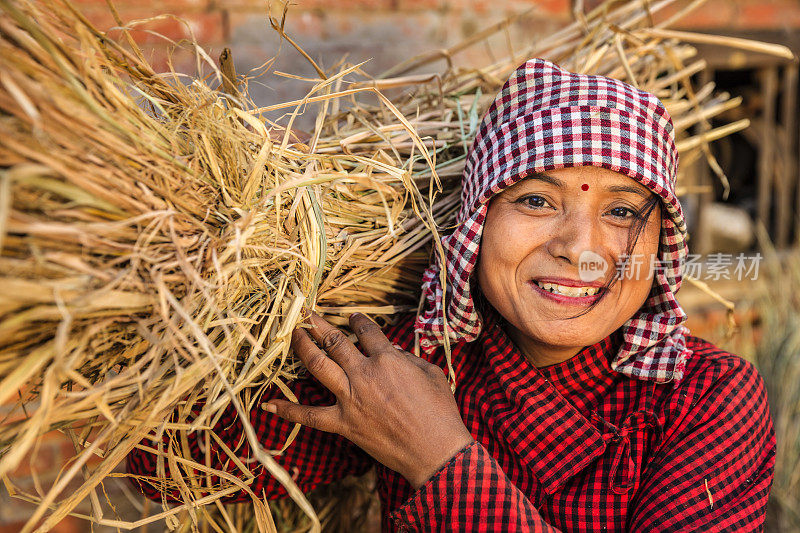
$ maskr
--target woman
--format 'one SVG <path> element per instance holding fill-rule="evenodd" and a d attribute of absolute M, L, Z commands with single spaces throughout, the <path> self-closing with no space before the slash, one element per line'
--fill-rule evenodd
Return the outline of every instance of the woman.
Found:
<path fill-rule="evenodd" d="M 535 58 L 520 66 L 505 84 L 484 117 L 467 159 L 457 229 L 443 240 L 447 258 L 426 270 L 423 288 L 428 308 L 418 317 L 406 316 L 384 333 L 366 317 L 354 314 L 349 321 L 359 340 L 358 347 L 319 316 L 311 315 L 312 328 L 294 330 L 293 349 L 314 377 L 292 384 L 300 404 L 274 398 L 250 417 L 266 447 L 279 447 L 297 421 L 305 426 L 280 460 L 305 491 L 350 473 L 363 473 L 376 461 L 385 530 L 420 531 L 722 531 L 749 531 L 761 528 L 774 469 L 775 441 L 763 382 L 751 364 L 687 333 L 684 313 L 675 298 L 686 248 L 684 219 L 674 191 L 677 161 L 671 119 L 656 97 L 615 80 L 571 73 Z M 249 454 L 233 411 L 215 427 L 219 436 L 245 458 Z M 255 493 L 277 498 L 286 492 L 263 471 L 251 486 Z M 153 475 L 154 457 L 137 450 L 129 458 L 130 472 Z M 455 393 L 451 392 L 442 346 L 447 334 L 451 344 Z M 438 284 L 440 267 L 448 269 L 447 291 Z M 422 357 L 410 355 L 418 335 Z M 160 495 L 144 483 L 141 488 L 153 498 Z M 196 439 L 189 447 L 200 456 Z"/>

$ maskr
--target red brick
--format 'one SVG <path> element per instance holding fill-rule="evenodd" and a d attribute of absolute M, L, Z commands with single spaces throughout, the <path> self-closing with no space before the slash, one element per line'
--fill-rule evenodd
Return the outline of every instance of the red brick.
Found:
<path fill-rule="evenodd" d="M 192 30 L 199 44 L 221 42 L 223 38 L 223 30 L 222 15 L 221 11 L 201 9 L 197 5 L 176 6 L 168 4 L 164 5 L 143 5 L 132 3 L 116 5 L 120 18 L 125 25 L 137 20 L 149 19 L 163 15 L 173 15 L 135 25 L 132 34 L 139 44 L 164 43 L 163 39 L 146 31 L 160 33 L 170 39 L 177 40 L 187 38 Z M 88 20 L 100 30 L 104 32 L 118 25 L 107 6 L 82 6 L 81 10 Z M 111 36 L 119 35 L 119 31 L 112 31 Z M 185 24 L 174 17 L 185 20 Z"/>
<path fill-rule="evenodd" d="M 306 11 L 301 13 L 296 13 L 287 20 L 287 30 L 291 27 L 292 31 L 299 35 L 309 35 L 324 38 L 328 30 L 325 24 L 326 17 L 319 11 Z M 269 24 L 266 17 L 259 14 L 251 16 L 255 18 L 261 17 L 265 25 Z M 266 31 L 275 31 L 270 28 Z"/>
<path fill-rule="evenodd" d="M 707 29 L 728 27 L 735 22 L 738 16 L 739 8 L 736 2 L 729 0 L 710 0 L 688 13 L 674 25 L 676 28 L 693 29 Z M 671 16 L 680 9 L 686 6 L 682 3 L 671 7 L 658 14 L 658 19 L 663 20 Z"/>
<path fill-rule="evenodd" d="M 455 8 L 454 3 L 458 4 L 458 7 L 467 2 L 436 2 L 429 0 L 391 0 L 391 8 L 400 11 L 422 10 L 445 9 L 451 9 Z"/>
<path fill-rule="evenodd" d="M 65 457 L 63 450 L 64 445 L 69 442 L 65 435 L 56 431 L 51 431 L 42 436 L 36 450 L 36 455 L 33 455 L 34 449 L 30 449 L 25 455 L 17 468 L 11 472 L 10 476 L 12 480 L 21 479 L 30 476 L 34 472 L 38 475 L 43 482 L 47 481 L 54 480 Z"/>
<path fill-rule="evenodd" d="M 190 28 L 198 42 L 202 45 L 218 44 L 224 42 L 223 29 L 223 19 L 221 11 L 220 12 L 208 13 L 199 14 L 190 17 L 186 17 Z"/>
<path fill-rule="evenodd" d="M 364 11 L 388 11 L 394 9 L 394 0 L 297 0 L 290 4 L 288 10 L 289 16 L 294 13 L 310 10 L 339 11 L 349 11 L 353 12 Z M 221 9 L 232 11 L 246 11 L 266 13 L 266 3 L 260 0 L 233 0 L 219 5 Z M 280 16 L 283 10 L 283 2 L 272 2 L 272 16 Z M 429 0 L 428 8 L 434 7 Z"/>
<path fill-rule="evenodd" d="M 191 75 L 196 75 L 196 62 L 195 53 L 191 50 L 184 47 L 175 48 L 170 46 L 150 46 L 144 54 L 156 72 L 167 72 L 169 69 L 169 61 L 171 58 L 172 67 L 175 72 L 183 73 Z M 221 45 L 213 46 L 203 45 L 204 49 L 215 62 L 222 50 Z M 208 67 L 206 66 L 206 72 L 208 72 Z"/>
<path fill-rule="evenodd" d="M 50 533 L 85 533 L 88 529 L 87 522 L 74 517 L 67 517 L 50 529 Z M 22 530 L 22 529 L 25 524 L 24 522 L 18 522 L 14 523 L 0 525 L 0 533 L 17 533 Z"/>
<path fill-rule="evenodd" d="M 134 6 L 140 9 L 153 12 L 204 11 L 208 10 L 212 3 L 206 0 L 142 0 L 134 2 L 130 0 L 121 0 L 114 3 L 115 7 L 119 10 L 129 8 Z M 74 3 L 80 10 L 86 9 L 99 8 L 103 10 L 108 10 L 107 4 L 106 0 L 75 0 Z"/>
<path fill-rule="evenodd" d="M 17 522 L 13 523 L 5 524 L 0 525 L 0 533 L 18 533 L 21 531 L 25 524 L 24 522 Z"/>
<path fill-rule="evenodd" d="M 735 22 L 737 27 L 743 29 L 777 29 L 797 27 L 800 20 L 800 5 L 796 2 L 761 2 L 757 3 L 743 3 L 740 7 L 739 19 Z"/>
<path fill-rule="evenodd" d="M 493 20 L 508 15 L 521 12 L 534 6 L 546 13 L 564 15 L 569 14 L 570 0 L 390 0 L 392 9 L 400 11 L 409 11 L 413 10 L 424 11 L 460 11 L 483 15 L 487 14 L 491 16 Z M 339 2 L 327 2 L 328 6 L 334 8 Z"/>
<path fill-rule="evenodd" d="M 780 25 L 780 18 L 785 15 L 785 11 L 778 5 L 765 3 L 757 5 L 742 5 L 739 19 L 736 24 L 741 27 L 759 28 L 766 27 L 775 27 Z"/>
<path fill-rule="evenodd" d="M 396 4 L 391 0 L 336 0 L 334 3 L 329 0 L 307 0 L 297 3 L 305 9 L 317 9 L 350 11 L 361 10 L 391 10 Z"/>
<path fill-rule="evenodd" d="M 192 34 L 199 44 L 218 43 L 222 41 L 223 31 L 222 18 L 220 13 L 208 13 L 206 14 L 181 14 L 180 19 L 168 16 L 136 25 L 131 33 L 136 42 L 143 45 L 168 44 L 164 37 L 174 41 L 179 41 L 183 39 L 189 39 Z"/>
<path fill-rule="evenodd" d="M 73 517 L 67 517 L 54 526 L 55 527 L 49 531 L 52 533 L 82 533 L 86 531 L 88 526 L 87 522 Z"/>
<path fill-rule="evenodd" d="M 800 27 L 800 3 L 793 0 L 709 0 L 682 18 L 674 27 L 689 29 L 718 30 L 725 29 L 729 30 L 740 29 L 747 30 L 754 29 L 791 29 Z M 656 18 L 663 20 L 689 4 L 689 0 L 682 0 L 662 10 Z"/>
<path fill-rule="evenodd" d="M 531 2 L 542 10 L 544 13 L 563 16 L 561 17 L 567 17 L 571 16 L 571 3 L 567 0 L 543 0 Z"/>
<path fill-rule="evenodd" d="M 20 483 L 27 482 L 34 472 L 41 483 L 45 486 L 51 485 L 55 480 L 64 466 L 69 461 L 76 456 L 74 447 L 70 439 L 65 435 L 57 431 L 51 431 L 42 436 L 35 454 L 33 448 L 28 452 L 18 467 L 10 473 L 11 479 Z M 88 459 L 87 464 L 90 468 L 102 462 L 100 457 L 94 455 Z"/>

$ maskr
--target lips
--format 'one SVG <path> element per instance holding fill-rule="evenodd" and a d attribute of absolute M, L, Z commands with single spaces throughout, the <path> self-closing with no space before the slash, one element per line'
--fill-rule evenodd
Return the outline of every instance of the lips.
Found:
<path fill-rule="evenodd" d="M 599 287 L 583 286 L 573 287 L 575 286 L 569 286 L 553 283 L 544 283 L 534 280 L 534 283 L 541 288 L 552 293 L 571 297 L 592 296 L 597 294 L 601 290 Z"/>
<path fill-rule="evenodd" d="M 587 282 L 562 278 L 540 278 L 529 281 L 530 285 L 539 294 L 547 299 L 561 304 L 572 305 L 588 305 L 599 299 L 604 290 L 600 282 Z"/>

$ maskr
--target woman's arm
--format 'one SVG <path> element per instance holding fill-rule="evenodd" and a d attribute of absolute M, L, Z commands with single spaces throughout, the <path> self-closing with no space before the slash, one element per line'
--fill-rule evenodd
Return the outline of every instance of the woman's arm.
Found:
<path fill-rule="evenodd" d="M 404 476 L 417 491 L 392 517 L 400 530 L 415 531 L 514 532 L 553 532 L 527 498 L 506 476 L 499 465 L 483 447 L 473 439 L 464 425 L 454 398 L 442 369 L 395 347 L 374 323 L 365 317 L 353 315 L 349 323 L 359 339 L 363 354 L 340 332 L 316 315 L 312 315 L 311 337 L 303 331 L 296 331 L 292 341 L 295 352 L 318 380 L 333 391 L 338 400 L 336 406 L 318 407 L 274 400 L 275 410 L 282 417 L 346 436 L 383 464 Z M 321 348 L 310 341 L 312 336 Z"/>
<path fill-rule="evenodd" d="M 401 474 L 415 487 L 419 487 L 442 465 L 473 439 L 462 420 L 461 415 L 447 380 L 439 367 L 394 346 L 377 325 L 364 315 L 357 313 L 350 316 L 350 327 L 357 337 L 363 353 L 341 332 L 316 314 L 311 312 L 312 328 L 295 328 L 292 337 L 292 349 L 309 370 L 336 398 L 336 404 L 328 406 L 300 405 L 284 400 L 271 400 L 265 408 L 288 420 L 345 437 L 387 467 Z"/>
<path fill-rule="evenodd" d="M 308 336 L 300 335 L 295 351 L 322 383 L 336 391 L 337 405 L 323 408 L 275 402 L 281 416 L 346 435 L 381 462 L 405 476 L 417 491 L 391 517 L 401 530 L 485 532 L 528 531 L 558 531 L 547 524 L 529 499 L 511 482 L 491 455 L 470 437 L 462 439 L 464 425 L 455 421 L 453 399 L 440 368 L 393 348 L 379 329 L 365 318 L 351 318 L 351 327 L 357 334 L 366 355 L 360 352 L 317 316 L 311 331 L 323 349 L 315 347 Z M 762 525 L 775 462 L 775 439 L 762 380 L 753 366 L 740 358 L 732 357 L 711 367 L 700 379 L 686 380 L 674 395 L 682 407 L 646 468 L 627 516 L 630 531 L 743 531 L 758 530 Z M 463 443 L 452 452 L 454 442 Z"/>
<path fill-rule="evenodd" d="M 559 533 L 558 529 L 552 527 L 546 522 L 526 496 L 513 484 L 487 450 L 474 440 L 464 448 L 439 470 L 400 507 L 393 512 L 390 516 L 400 531 L 425 533 L 435 531 L 474 533 Z"/>

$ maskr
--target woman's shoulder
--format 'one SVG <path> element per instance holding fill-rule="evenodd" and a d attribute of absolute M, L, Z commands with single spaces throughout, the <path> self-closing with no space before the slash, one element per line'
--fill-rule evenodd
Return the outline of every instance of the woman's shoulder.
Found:
<path fill-rule="evenodd" d="M 725 350 L 710 341 L 689 334 L 686 338 L 686 346 L 693 351 L 687 362 L 684 376 L 682 383 L 695 386 L 701 385 L 710 386 L 722 379 L 730 379 L 735 378 L 762 379 L 756 367 L 751 361 Z"/>
<path fill-rule="evenodd" d="M 686 364 L 684 376 L 678 384 L 671 388 L 664 406 L 667 410 L 667 417 L 681 425 L 688 423 L 692 425 L 711 423 L 719 424 L 732 423 L 744 416 L 769 418 L 769 411 L 764 380 L 753 363 L 740 356 L 722 349 L 708 340 L 690 335 L 686 340 L 687 347 L 693 351 Z"/>

